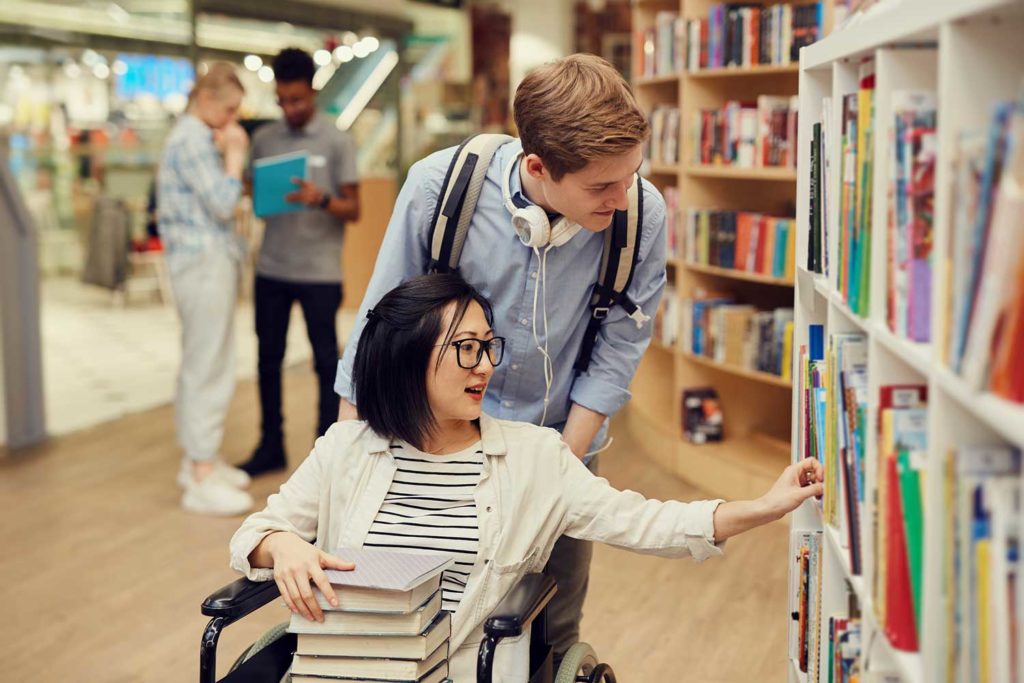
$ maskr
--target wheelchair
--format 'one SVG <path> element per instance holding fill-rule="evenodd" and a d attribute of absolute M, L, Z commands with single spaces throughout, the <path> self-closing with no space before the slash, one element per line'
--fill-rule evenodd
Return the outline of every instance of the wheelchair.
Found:
<path fill-rule="evenodd" d="M 557 590 L 554 578 L 537 573 L 526 576 L 493 611 L 485 621 L 484 634 L 477 656 L 476 683 L 492 683 L 494 655 L 501 639 L 519 637 L 531 626 L 529 683 L 617 683 L 610 665 L 599 662 L 592 648 L 582 641 L 572 645 L 555 673 L 553 665 L 553 652 L 546 638 L 545 607 Z M 200 683 L 280 683 L 288 671 L 297 642 L 297 636 L 286 631 L 286 623 L 274 627 L 241 654 L 225 677 L 216 682 L 217 644 L 221 633 L 228 626 L 277 598 L 280 593 L 275 581 L 255 582 L 241 578 L 213 593 L 202 604 L 201 612 L 211 618 L 202 635 L 200 654 Z"/>

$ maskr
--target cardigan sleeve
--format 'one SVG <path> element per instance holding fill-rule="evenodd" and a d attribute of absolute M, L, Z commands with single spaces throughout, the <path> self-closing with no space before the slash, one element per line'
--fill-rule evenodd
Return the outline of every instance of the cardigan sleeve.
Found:
<path fill-rule="evenodd" d="M 321 493 L 328 482 L 329 462 L 345 445 L 345 425 L 335 423 L 326 434 L 317 440 L 310 454 L 279 490 L 268 498 L 264 509 L 249 516 L 235 533 L 230 542 L 231 567 L 255 581 L 265 581 L 273 578 L 273 569 L 251 567 L 248 557 L 251 553 L 268 534 L 278 531 L 289 531 L 311 543 L 316 537 L 319 522 Z"/>
<path fill-rule="evenodd" d="M 599 542 L 641 553 L 670 557 L 691 557 L 698 562 L 721 554 L 724 543 L 716 543 L 713 516 L 722 499 L 686 502 L 649 499 L 634 491 L 614 489 L 606 479 L 593 475 L 560 439 L 558 458 L 566 506 L 564 533 L 574 538 Z"/>

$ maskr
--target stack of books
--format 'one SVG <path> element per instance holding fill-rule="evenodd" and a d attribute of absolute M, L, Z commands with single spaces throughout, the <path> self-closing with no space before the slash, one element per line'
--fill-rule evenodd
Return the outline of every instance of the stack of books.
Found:
<path fill-rule="evenodd" d="M 946 259 L 948 265 L 943 338 L 937 340 L 950 368 L 961 375 L 971 388 L 989 391 L 1014 402 L 1024 403 L 1024 307 L 1024 253 L 1020 248 L 1024 225 L 1020 218 L 1024 209 L 1024 98 L 1023 94 L 1017 101 L 1003 102 L 995 106 L 988 129 L 962 131 L 956 138 L 953 165 L 953 195 L 950 219 L 952 237 Z"/>
<path fill-rule="evenodd" d="M 799 48 L 817 41 L 822 33 L 824 3 L 817 2 L 808 4 L 778 4 L 765 7 L 737 3 L 711 5 L 708 18 L 690 20 L 685 28 L 688 42 L 686 52 L 687 70 L 694 71 L 709 68 L 740 67 L 746 68 L 763 65 L 786 65 L 799 62 Z"/>
<path fill-rule="evenodd" d="M 685 258 L 689 263 L 709 265 L 755 273 L 781 278 L 792 278 L 794 273 L 794 249 L 793 244 L 795 237 L 794 219 L 773 217 L 753 212 L 690 208 L 686 211 L 685 234 Z"/>
<path fill-rule="evenodd" d="M 634 57 L 638 67 L 636 72 L 640 78 L 662 77 L 682 72 L 685 66 L 686 50 L 686 21 L 679 17 L 678 13 L 667 11 L 660 11 L 655 15 L 654 26 L 635 30 L 634 45 Z"/>
<path fill-rule="evenodd" d="M 653 164 L 664 165 L 675 165 L 679 162 L 680 154 L 680 132 L 681 124 L 680 111 L 677 107 L 659 106 L 654 108 L 651 114 L 651 136 L 648 142 L 649 147 L 648 157 Z"/>
<path fill-rule="evenodd" d="M 701 291 L 694 292 L 694 298 L 681 301 L 678 316 L 679 321 L 678 344 L 682 352 L 706 357 L 716 362 L 740 368 L 773 374 L 788 379 L 792 376 L 791 354 L 793 334 L 793 308 L 778 308 L 771 311 L 759 311 L 753 305 L 737 304 L 731 294 Z"/>
<path fill-rule="evenodd" d="M 756 101 L 728 100 L 718 109 L 701 109 L 694 111 L 690 131 L 693 153 L 690 163 L 700 166 L 728 166 L 740 168 L 795 168 L 796 157 L 797 117 L 798 102 L 796 96 L 759 95 Z"/>
<path fill-rule="evenodd" d="M 332 553 L 356 564 L 353 571 L 325 570 L 339 603 L 335 608 L 318 590 L 317 598 L 324 612 L 324 622 L 311 621 L 298 614 L 292 615 L 288 631 L 299 635 L 291 669 L 292 683 L 384 683 L 439 683 L 447 679 L 451 615 L 441 609 L 440 575 L 453 561 L 450 556 L 369 549 L 343 549 Z"/>

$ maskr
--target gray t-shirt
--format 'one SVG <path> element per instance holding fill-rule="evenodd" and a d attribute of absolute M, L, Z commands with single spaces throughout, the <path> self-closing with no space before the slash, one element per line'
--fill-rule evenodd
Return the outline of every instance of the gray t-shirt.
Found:
<path fill-rule="evenodd" d="M 342 281 L 341 250 L 343 245 L 344 223 L 320 208 L 308 208 L 295 212 L 267 217 L 265 233 L 256 266 L 259 275 L 283 280 L 301 282 L 338 282 Z M 253 161 L 260 158 L 305 150 L 309 155 L 309 179 L 323 190 L 336 196 L 339 186 L 358 182 L 355 145 L 348 134 L 337 129 L 329 119 L 317 113 L 303 129 L 293 130 L 282 120 L 262 125 L 254 134 L 251 147 L 249 178 Z"/>

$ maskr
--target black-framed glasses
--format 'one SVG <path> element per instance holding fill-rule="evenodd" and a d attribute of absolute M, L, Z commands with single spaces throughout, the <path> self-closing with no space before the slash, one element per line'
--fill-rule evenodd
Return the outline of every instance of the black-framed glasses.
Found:
<path fill-rule="evenodd" d="M 456 359 L 459 366 L 464 369 L 474 369 L 480 364 L 485 350 L 493 367 L 497 367 L 502 362 L 505 345 L 505 337 L 494 337 L 488 340 L 484 340 L 472 338 L 462 339 L 449 342 L 456 350 Z"/>

